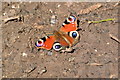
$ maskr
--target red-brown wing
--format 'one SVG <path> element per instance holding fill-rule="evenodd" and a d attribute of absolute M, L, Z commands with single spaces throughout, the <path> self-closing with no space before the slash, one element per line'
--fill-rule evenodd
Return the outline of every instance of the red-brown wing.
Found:
<path fill-rule="evenodd" d="M 38 40 L 35 44 L 37 48 L 41 48 L 49 50 L 53 48 L 52 47 L 55 41 L 55 37 L 53 36 L 49 36 L 47 37 L 48 36 L 44 37 Z"/>
<path fill-rule="evenodd" d="M 76 31 L 78 29 L 77 26 L 77 18 L 74 16 L 69 16 L 64 22 L 61 28 L 60 27 L 60 31 L 65 32 Z"/>

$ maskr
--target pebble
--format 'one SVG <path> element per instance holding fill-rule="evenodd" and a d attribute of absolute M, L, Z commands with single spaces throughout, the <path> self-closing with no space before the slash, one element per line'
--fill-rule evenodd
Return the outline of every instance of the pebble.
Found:
<path fill-rule="evenodd" d="M 47 70 L 45 66 L 44 69 L 43 68 L 40 73 L 42 76 L 42 74 L 47 72 Z"/>
<path fill-rule="evenodd" d="M 46 54 L 50 56 L 53 55 L 53 52 L 50 51 Z"/>
<path fill-rule="evenodd" d="M 29 3 L 32 3 L 32 1 L 29 1 Z"/>
<path fill-rule="evenodd" d="M 108 42 L 107 44 L 109 44 Z"/>
<path fill-rule="evenodd" d="M 10 55 L 14 52 L 12 51 L 8 54 Z"/>
<path fill-rule="evenodd" d="M 11 7 L 12 9 L 19 8 L 20 8 L 19 4 L 17 5 L 12 5 Z"/>
<path fill-rule="evenodd" d="M 42 53 L 39 55 L 43 56 L 46 54 Z"/>
<path fill-rule="evenodd" d="M 60 4 L 56 6 L 58 7 L 62 6 L 60 5 Z"/>
<path fill-rule="evenodd" d="M 68 61 L 71 62 L 75 60 L 75 57 L 70 57 Z"/>
<path fill-rule="evenodd" d="M 13 10 L 15 7 L 16 9 L 15 5 L 12 5 Z"/>
<path fill-rule="evenodd" d="M 48 10 L 52 13 L 54 12 L 50 9 Z"/>
<path fill-rule="evenodd" d="M 2 76 L 3 78 L 7 78 L 7 76 Z"/>
<path fill-rule="evenodd" d="M 96 48 L 95 51 L 96 52 L 97 52 Z"/>
<path fill-rule="evenodd" d="M 48 70 L 41 70 L 40 74 L 42 74 L 46 72 Z"/>
<path fill-rule="evenodd" d="M 4 16 L 8 13 L 4 12 L 6 13 L 3 13 L 3 17 Z"/>
<path fill-rule="evenodd" d="M 57 18 L 56 20 L 57 16 L 56 15 L 52 15 L 51 18 L 50 24 L 51 22 L 51 24 L 55 24 L 57 22 Z"/>
<path fill-rule="evenodd" d="M 22 53 L 23 58 L 24 57 L 27 57 L 27 54 L 26 53 Z"/>

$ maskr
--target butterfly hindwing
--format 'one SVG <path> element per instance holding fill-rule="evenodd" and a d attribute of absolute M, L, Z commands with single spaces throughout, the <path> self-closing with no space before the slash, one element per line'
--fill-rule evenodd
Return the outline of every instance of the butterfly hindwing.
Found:
<path fill-rule="evenodd" d="M 37 48 L 41 48 L 49 50 L 53 48 L 52 47 L 55 41 L 55 37 L 53 36 L 46 36 L 38 40 L 35 44 Z"/>

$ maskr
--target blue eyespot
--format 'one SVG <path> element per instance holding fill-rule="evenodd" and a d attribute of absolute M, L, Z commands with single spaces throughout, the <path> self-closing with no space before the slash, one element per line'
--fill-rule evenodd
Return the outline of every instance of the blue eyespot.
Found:
<path fill-rule="evenodd" d="M 68 33 L 70 37 L 77 39 L 79 37 L 79 33 L 76 31 L 72 31 Z"/>
<path fill-rule="evenodd" d="M 55 48 L 57 49 L 61 48 L 61 45 L 56 45 Z"/>
<path fill-rule="evenodd" d="M 54 42 L 53 48 L 54 50 L 58 51 L 62 49 L 62 47 L 60 43 L 56 42 L 55 44 Z"/>
<path fill-rule="evenodd" d="M 76 38 L 77 34 L 76 32 L 73 32 L 72 35 L 73 38 Z"/>

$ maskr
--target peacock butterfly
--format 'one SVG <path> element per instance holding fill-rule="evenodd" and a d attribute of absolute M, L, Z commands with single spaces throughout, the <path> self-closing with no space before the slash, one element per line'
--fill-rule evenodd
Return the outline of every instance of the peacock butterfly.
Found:
<path fill-rule="evenodd" d="M 59 30 L 55 30 L 53 31 L 53 35 L 49 36 L 46 36 L 40 39 L 36 42 L 35 43 L 36 47 L 39 49 L 43 48 L 44 49 L 49 50 L 54 49 L 56 51 L 60 51 L 65 49 L 66 48 L 74 46 L 79 40 L 80 35 L 79 34 L 77 30 L 78 30 L 78 27 L 77 20 L 76 16 L 72 15 L 71 15 L 67 18 L 66 18 L 61 27 Z"/>

